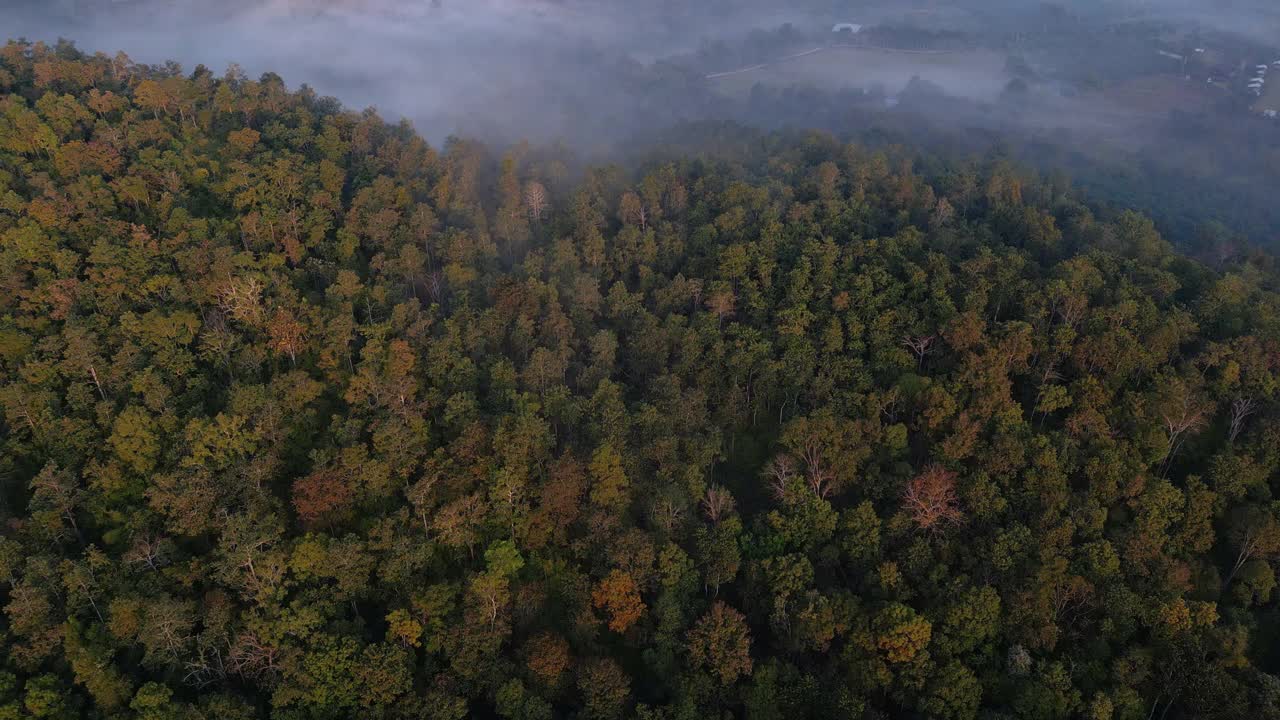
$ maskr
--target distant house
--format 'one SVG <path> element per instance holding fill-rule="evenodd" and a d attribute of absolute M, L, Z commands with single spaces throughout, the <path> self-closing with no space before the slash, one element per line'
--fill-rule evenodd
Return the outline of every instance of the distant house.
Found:
<path fill-rule="evenodd" d="M 834 25 L 832 29 L 832 33 L 843 33 L 856 34 L 860 33 L 863 28 L 863 25 L 852 23 L 840 23 Z"/>

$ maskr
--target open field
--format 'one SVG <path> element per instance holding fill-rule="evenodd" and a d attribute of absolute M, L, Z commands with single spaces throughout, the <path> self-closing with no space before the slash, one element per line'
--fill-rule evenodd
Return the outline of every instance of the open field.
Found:
<path fill-rule="evenodd" d="M 1131 112 L 1162 117 L 1175 110 L 1190 112 L 1199 112 L 1208 110 L 1225 99 L 1228 93 L 1219 87 L 1173 75 L 1148 75 L 1129 80 L 1111 87 L 1101 93 L 1101 99 L 1117 108 Z"/>
<path fill-rule="evenodd" d="M 1151 141 L 1151 132 L 1165 123 L 1173 111 L 1181 111 L 1194 114 L 1211 111 L 1215 106 L 1230 97 L 1230 92 L 1216 86 L 1168 75 L 1148 75 L 1121 83 L 1101 91 L 1066 97 L 1050 93 L 1036 93 L 1018 106 L 1017 119 L 1022 125 L 1048 132 L 1063 131 L 1110 146 L 1135 149 Z"/>
<path fill-rule="evenodd" d="M 1273 72 L 1272 76 L 1264 87 L 1264 92 L 1254 105 L 1254 109 L 1259 112 L 1267 110 L 1273 110 L 1280 111 L 1280 68 L 1277 68 L 1277 72 Z"/>
<path fill-rule="evenodd" d="M 745 96 L 757 84 L 785 87 L 798 85 L 833 91 L 881 86 L 888 93 L 900 92 L 914 77 L 939 85 L 949 94 L 983 100 L 996 99 L 1010 79 L 1005 70 L 1005 57 L 993 51 L 983 50 L 932 53 L 852 47 L 832 47 L 814 51 L 803 51 L 788 59 L 711 76 L 719 92 L 733 96 Z"/>

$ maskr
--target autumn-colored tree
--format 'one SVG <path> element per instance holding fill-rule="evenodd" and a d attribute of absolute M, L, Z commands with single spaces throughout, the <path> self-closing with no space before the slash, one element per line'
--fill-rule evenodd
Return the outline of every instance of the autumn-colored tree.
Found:
<path fill-rule="evenodd" d="M 875 615 L 872 623 L 876 646 L 888 662 L 901 663 L 912 661 L 927 646 L 932 636 L 932 628 L 930 623 L 919 615 L 910 607 L 900 603 L 893 603 L 886 606 Z"/>
<path fill-rule="evenodd" d="M 338 468 L 324 468 L 294 481 L 292 499 L 294 508 L 302 522 L 309 524 L 330 524 L 340 522 L 351 512 L 355 494 L 350 477 L 345 476 Z"/>
<path fill-rule="evenodd" d="M 398 642 L 407 647 L 419 647 L 421 643 L 421 637 L 424 628 L 406 609 L 396 609 L 386 616 L 388 640 Z"/>
<path fill-rule="evenodd" d="M 722 602 L 717 601 L 695 625 L 688 635 L 688 651 L 693 662 L 711 672 L 720 683 L 727 685 L 734 683 L 738 678 L 751 675 L 753 663 L 750 653 L 751 639 L 744 615 Z"/>
<path fill-rule="evenodd" d="M 611 659 L 603 658 L 589 661 L 583 667 L 578 681 L 578 685 L 584 699 L 584 708 L 585 716 L 594 720 L 613 720 L 624 715 L 630 696 L 630 679 L 618 664 Z"/>
<path fill-rule="evenodd" d="M 562 637 L 549 632 L 545 632 L 529 640 L 525 648 L 526 666 L 546 687 L 556 688 L 564 674 L 571 666 L 572 658 L 569 645 Z"/>
<path fill-rule="evenodd" d="M 623 223 L 638 226 L 643 230 L 648 228 L 648 212 L 641 197 L 633 192 L 627 192 L 621 198 L 619 205 L 619 216 Z"/>
<path fill-rule="evenodd" d="M 639 590 L 634 579 L 628 574 L 619 570 L 615 570 L 598 583 L 592 594 L 592 601 L 595 607 L 607 611 L 609 618 L 608 627 L 616 633 L 624 633 L 643 616 L 646 607 L 640 596 Z"/>
<path fill-rule="evenodd" d="M 616 510 L 626 503 L 629 483 L 621 463 L 621 457 L 611 445 L 603 445 L 594 453 L 589 467 L 592 483 L 590 494 L 591 501 L 599 506 Z"/>
<path fill-rule="evenodd" d="M 294 316 L 284 311 L 278 311 L 269 322 L 267 328 L 270 338 L 270 346 L 273 351 L 286 355 L 290 358 L 291 365 L 296 366 L 297 355 L 304 347 L 307 340 L 306 326 Z"/>
<path fill-rule="evenodd" d="M 138 84 L 133 93 L 135 103 L 141 108 L 157 115 L 167 112 L 172 100 L 161 82 L 149 79 Z"/>
<path fill-rule="evenodd" d="M 919 528 L 931 532 L 938 532 L 947 526 L 960 522 L 963 517 L 955 487 L 956 474 L 938 465 L 931 465 L 909 481 L 903 493 L 902 499 L 904 509 Z"/>
<path fill-rule="evenodd" d="M 235 150 L 238 154 L 243 155 L 247 154 L 255 148 L 261 136 L 259 132 L 250 128 L 245 129 L 234 131 L 228 135 L 228 142 Z"/>

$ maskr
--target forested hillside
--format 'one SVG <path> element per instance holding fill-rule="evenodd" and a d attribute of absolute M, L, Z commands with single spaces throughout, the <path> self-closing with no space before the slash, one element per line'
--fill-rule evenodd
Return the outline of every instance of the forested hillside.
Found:
<path fill-rule="evenodd" d="M 1280 293 L 1268 257 L 1214 270 L 1175 254 L 1140 215 L 1094 216 L 1069 189 L 999 163 L 967 168 L 842 145 L 826 136 L 725 141 L 716 156 L 580 171 L 562 153 L 519 146 L 499 156 L 468 140 L 431 148 L 410 129 L 263 78 L 155 66 L 11 42 L 0 58 L 0 717 L 185 719 L 580 718 L 1280 718 L 1280 629 L 1275 571 L 1280 558 Z"/>

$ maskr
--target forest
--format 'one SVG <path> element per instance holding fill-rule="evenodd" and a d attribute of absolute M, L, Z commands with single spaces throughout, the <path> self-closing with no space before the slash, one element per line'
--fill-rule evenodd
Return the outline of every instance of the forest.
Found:
<path fill-rule="evenodd" d="M 1270 254 L 1240 251 L 1211 264 L 1178 252 L 1141 213 L 1092 204 L 1062 176 L 1042 176 L 996 155 L 970 161 L 803 132 L 756 133 L 721 124 L 624 166 L 586 166 L 562 147 L 490 147 L 459 137 L 434 147 L 412 130 L 268 75 L 153 66 L 60 44 L 8 42 L 0 61 L 0 717 L 177 720 L 440 719 L 1027 719 L 1280 718 L 1280 397 L 1280 270 Z"/>

